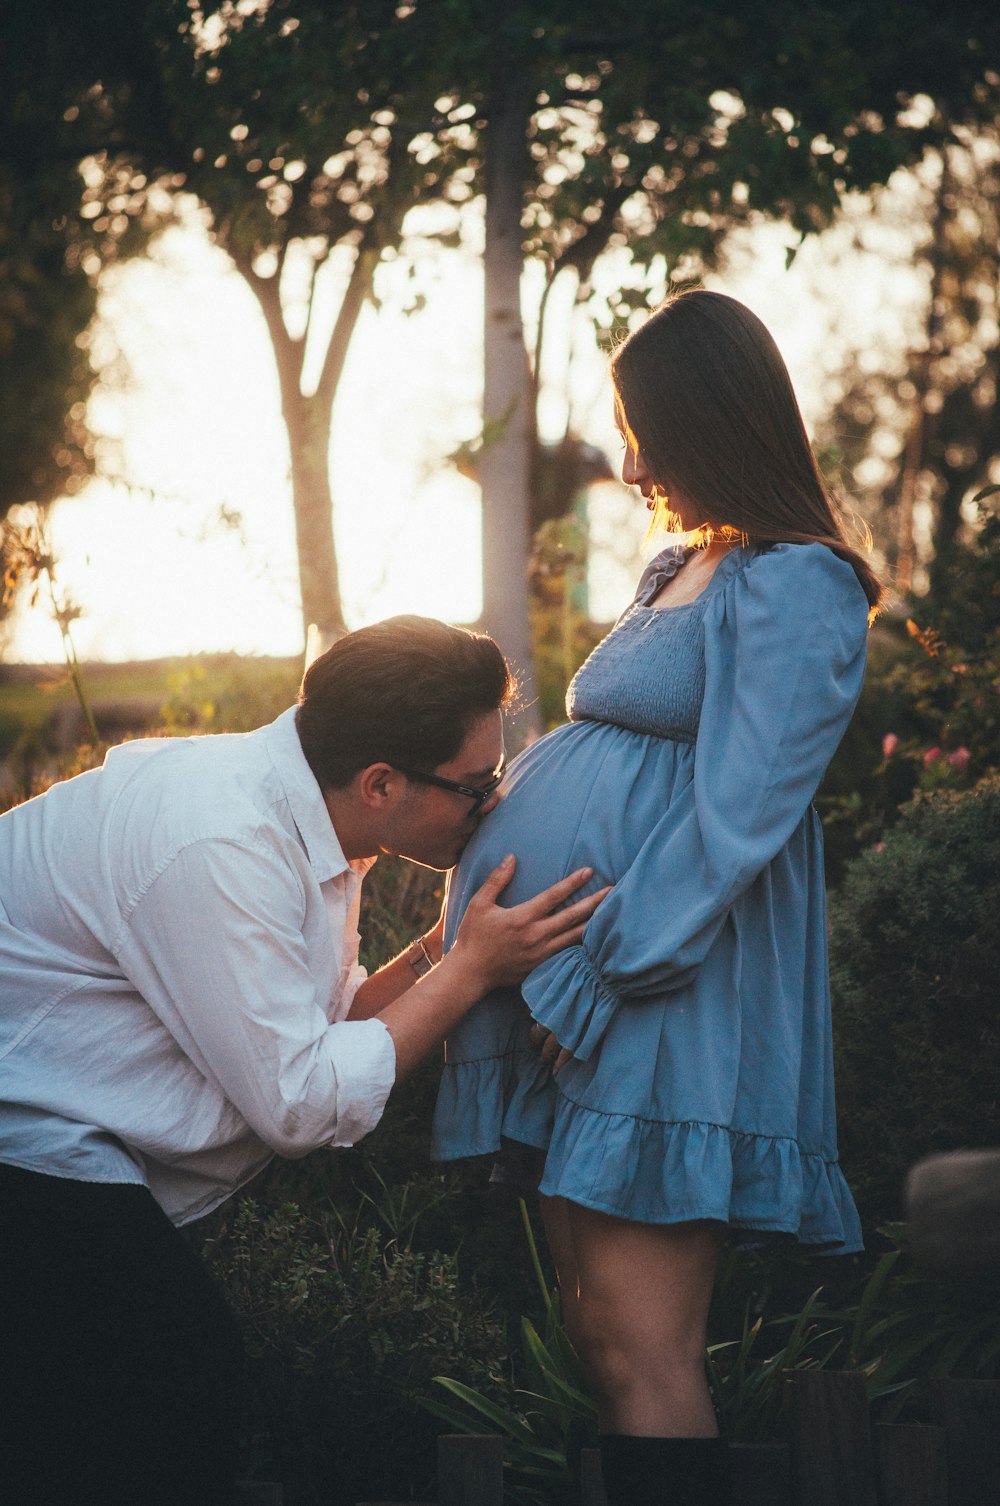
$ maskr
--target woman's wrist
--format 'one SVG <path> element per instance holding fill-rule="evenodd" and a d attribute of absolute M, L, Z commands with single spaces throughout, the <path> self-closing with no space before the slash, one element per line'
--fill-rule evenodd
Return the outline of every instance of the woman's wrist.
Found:
<path fill-rule="evenodd" d="M 456 987 L 460 995 L 470 1001 L 481 998 L 495 986 L 496 982 L 488 965 L 475 949 L 468 946 L 459 934 L 441 962 L 435 966 L 435 976 L 447 977 L 450 986 Z"/>

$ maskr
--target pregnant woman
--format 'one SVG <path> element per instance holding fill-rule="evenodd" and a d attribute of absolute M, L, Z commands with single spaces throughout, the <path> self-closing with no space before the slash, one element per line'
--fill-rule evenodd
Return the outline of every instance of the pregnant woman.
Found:
<path fill-rule="evenodd" d="M 787 372 L 769 333 L 748 309 L 727 296 L 698 289 L 673 297 L 620 347 L 611 363 L 625 479 L 678 538 L 643 573 L 635 600 L 577 674 L 566 697 L 570 722 L 529 747 L 513 764 L 498 805 L 471 842 L 451 883 L 446 947 L 471 896 L 507 851 L 519 854 L 511 904 L 579 867 L 593 867 L 592 887 L 614 884 L 578 944 L 538 967 L 520 987 L 487 995 L 448 1041 L 434 1135 L 438 1160 L 495 1152 L 505 1180 L 531 1166 L 560 1283 L 566 1325 L 597 1401 L 605 1482 L 612 1506 L 726 1501 L 728 1464 L 704 1378 L 705 1323 L 719 1250 L 728 1231 L 784 1236 L 838 1253 L 860 1249 L 860 1225 L 836 1156 L 822 841 L 812 797 L 851 717 L 864 674 L 867 628 L 881 589 L 866 561 L 850 544 L 815 464 Z"/>

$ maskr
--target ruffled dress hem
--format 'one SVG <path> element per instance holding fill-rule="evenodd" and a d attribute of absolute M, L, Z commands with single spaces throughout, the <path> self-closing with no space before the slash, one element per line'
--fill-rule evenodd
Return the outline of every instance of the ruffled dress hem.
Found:
<path fill-rule="evenodd" d="M 793 1138 L 745 1132 L 730 1126 L 700 1121 L 662 1121 L 589 1108 L 554 1090 L 550 1070 L 531 1049 L 475 1062 L 455 1063 L 443 1074 L 442 1103 L 446 1123 L 457 1123 L 449 1105 L 456 1096 L 463 1106 L 461 1139 L 435 1135 L 432 1158 L 441 1161 L 500 1152 L 502 1140 L 511 1140 L 547 1151 L 540 1193 L 642 1223 L 665 1225 L 698 1220 L 718 1221 L 737 1231 L 785 1237 L 829 1254 L 849 1254 L 864 1249 L 860 1223 L 839 1162 L 822 1153 L 803 1150 Z"/>
<path fill-rule="evenodd" d="M 431 1160 L 448 1161 L 498 1153 L 503 1138 L 544 1150 L 552 1138 L 555 1097 L 551 1069 L 541 1059 L 537 1051 L 527 1047 L 472 1061 L 448 1063 L 442 1077 L 432 1128 Z"/>

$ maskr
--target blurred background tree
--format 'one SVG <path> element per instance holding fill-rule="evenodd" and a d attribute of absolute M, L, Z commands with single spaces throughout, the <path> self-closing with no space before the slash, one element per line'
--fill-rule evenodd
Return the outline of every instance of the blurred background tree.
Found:
<path fill-rule="evenodd" d="M 923 291 L 911 308 L 907 341 L 893 350 L 865 348 L 853 351 L 828 385 L 829 412 L 818 427 L 817 440 L 827 457 L 839 466 L 843 488 L 860 506 L 890 567 L 899 596 L 939 583 L 955 548 L 972 542 L 976 520 L 969 499 L 993 479 L 1000 453 L 1000 413 L 996 401 L 1000 343 L 1000 120 L 969 129 L 953 126 L 940 144 L 930 148 L 907 182 L 862 213 L 855 212 L 843 222 L 851 231 L 842 252 L 893 256 L 901 269 L 918 273 Z"/>
<path fill-rule="evenodd" d="M 588 302 L 595 262 L 607 248 L 628 248 L 633 282 L 596 312 L 598 325 L 613 335 L 648 298 L 652 265 L 661 281 L 696 276 L 713 262 L 728 231 L 767 216 L 783 216 L 804 236 L 829 223 L 842 199 L 937 150 L 948 182 L 957 181 L 972 133 L 995 127 L 998 38 L 996 7 L 975 0 L 958 28 L 921 0 L 882 6 L 752 5 L 735 14 L 726 5 L 636 0 L 624 22 L 592 0 L 533 0 L 342 4 L 261 0 L 203 6 L 183 0 L 105 1 L 77 14 L 51 1 L 6 0 L 10 21 L 3 106 L 18 175 L 8 175 L 13 224 L 40 225 L 65 246 L 62 277 L 88 293 L 106 261 L 137 249 L 179 193 L 194 194 L 207 211 L 209 231 L 255 292 L 271 337 L 288 435 L 305 626 L 314 622 L 325 638 L 343 631 L 328 466 L 331 411 L 349 342 L 380 260 L 404 253 L 409 210 L 435 204 L 443 217 L 422 233 L 452 239 L 462 231 L 461 207 L 481 193 L 486 200 L 484 420 L 476 458 L 484 505 L 484 620 L 525 672 L 532 701 L 527 568 L 538 479 L 537 402 L 548 293 L 563 273 L 576 277 L 578 300 Z M 527 257 L 541 259 L 546 274 L 530 359 L 521 306 L 522 275 Z M 78 414 L 89 375 L 82 366 L 64 412 Z M 953 243 L 965 218 L 950 211 L 951 187 L 940 196 Z M 947 382 L 948 350 L 932 351 L 935 383 Z M 943 419 L 929 443 L 958 455 Z M 64 415 L 48 439 L 48 450 L 66 452 Z M 930 116 L 913 105 L 921 94 L 933 101 Z"/>
<path fill-rule="evenodd" d="M 114 210 L 95 215 L 89 190 L 96 168 L 90 152 L 107 146 L 115 130 L 91 90 L 100 73 L 106 37 L 103 11 L 86 27 L 51 25 L 42 7 L 7 5 L 3 11 L 3 46 L 0 50 L 0 547 L 9 602 L 13 564 L 1 522 L 12 507 L 29 502 L 46 507 L 61 496 L 74 495 L 94 470 L 94 445 L 86 427 L 86 404 L 98 376 L 88 357 L 89 329 L 96 309 L 98 272 L 120 256 L 142 250 L 157 222 L 145 193 L 147 180 L 118 169 Z M 79 136 L 81 119 L 91 132 L 85 142 Z"/>

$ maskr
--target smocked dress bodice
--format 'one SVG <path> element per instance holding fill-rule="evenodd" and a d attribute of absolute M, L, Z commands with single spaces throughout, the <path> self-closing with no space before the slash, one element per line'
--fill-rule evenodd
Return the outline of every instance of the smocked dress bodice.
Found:
<path fill-rule="evenodd" d="M 599 643 L 571 682 L 565 703 L 570 721 L 601 721 L 635 731 L 691 744 L 696 740 L 704 687 L 704 598 L 675 608 L 656 608 L 649 604 L 685 560 L 689 551 L 679 548 L 657 559 L 643 575 L 635 600 L 619 620 L 614 631 Z M 709 590 L 720 585 L 713 575 Z"/>
<path fill-rule="evenodd" d="M 468 900 L 506 851 L 519 860 L 503 902 L 516 903 L 583 865 L 595 870 L 586 892 L 613 885 L 576 945 L 548 959 L 516 989 L 498 989 L 479 1002 L 448 1039 L 431 1152 L 439 1159 L 493 1152 L 507 1139 L 546 1151 L 541 1192 L 653 1224 L 707 1218 L 842 1250 L 860 1248 L 860 1226 L 836 1156 L 821 834 L 811 799 L 854 708 L 864 670 L 868 605 L 852 568 L 821 545 L 778 545 L 762 550 L 734 548 L 723 558 L 699 598 L 677 607 L 649 605 L 687 557 L 684 549 L 665 550 L 644 572 L 635 600 L 577 673 L 567 697 L 569 722 L 527 748 L 513 763 L 497 807 L 483 821 L 452 878 L 445 945 L 449 946 Z M 555 1079 L 527 1040 L 532 1018 L 550 1029 L 573 1056 Z"/>

